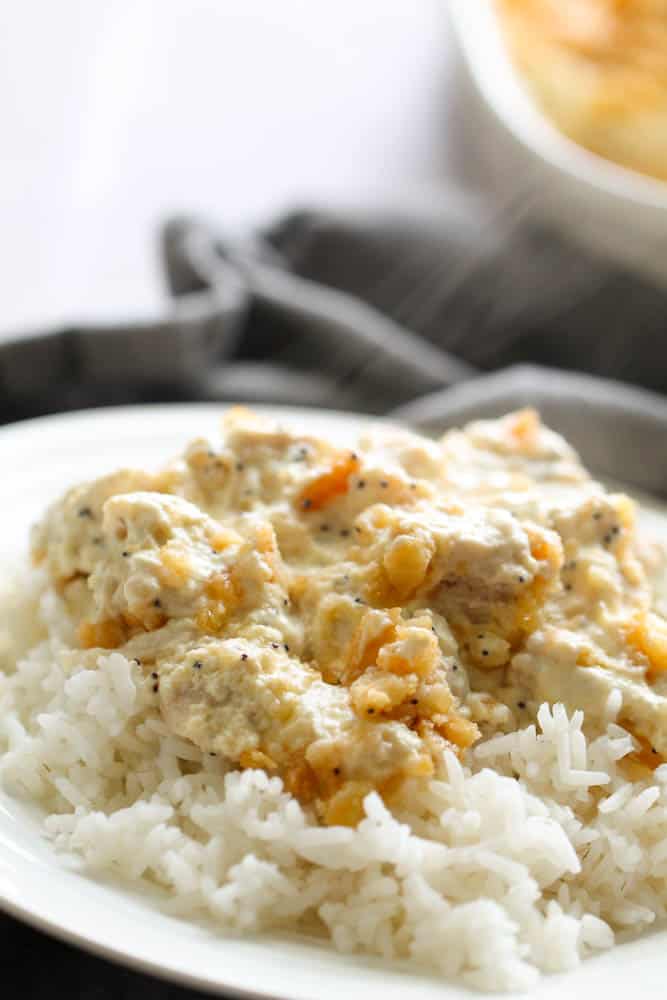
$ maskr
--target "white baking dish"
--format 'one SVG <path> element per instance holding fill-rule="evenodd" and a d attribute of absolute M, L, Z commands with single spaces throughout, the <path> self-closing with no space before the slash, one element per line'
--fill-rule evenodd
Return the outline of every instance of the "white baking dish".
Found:
<path fill-rule="evenodd" d="M 487 168 L 499 188 L 515 187 L 530 192 L 533 210 L 557 223 L 576 239 L 667 284 L 667 184 L 615 164 L 590 152 L 563 135 L 539 110 L 510 61 L 492 0 L 448 0 L 450 15 L 477 97 L 477 107 L 469 109 L 474 125 Z"/>

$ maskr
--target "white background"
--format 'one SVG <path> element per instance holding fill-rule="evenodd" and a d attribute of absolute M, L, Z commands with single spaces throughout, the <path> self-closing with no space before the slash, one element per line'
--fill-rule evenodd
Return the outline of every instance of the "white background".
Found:
<path fill-rule="evenodd" d="M 369 203 L 440 183 L 447 166 L 447 111 L 452 79 L 451 37 L 442 0 L 56 0 L 25 0 L 1 4 L 0 38 L 0 333 L 18 333 L 54 323 L 150 313 L 164 302 L 156 249 L 159 222 L 174 213 L 205 213 L 232 230 L 266 222 L 291 205 Z"/>

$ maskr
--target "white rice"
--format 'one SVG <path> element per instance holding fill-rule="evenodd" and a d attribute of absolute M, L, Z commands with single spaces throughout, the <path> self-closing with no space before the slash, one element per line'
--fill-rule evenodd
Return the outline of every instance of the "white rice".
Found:
<path fill-rule="evenodd" d="M 540 707 L 537 724 L 479 745 L 465 768 L 449 754 L 446 779 L 415 787 L 411 814 L 392 816 L 376 794 L 366 797 L 366 816 L 357 829 L 321 828 L 283 788 L 280 781 L 260 771 L 225 772 L 222 763 L 167 732 L 139 666 L 116 652 L 100 655 L 96 669 L 87 669 L 70 645 L 57 599 L 47 593 L 42 600 L 36 629 L 38 581 L 23 586 L 24 605 L 4 603 L 2 619 L 12 621 L 12 636 L 0 648 L 6 671 L 0 678 L 0 778 L 11 793 L 39 800 L 47 812 L 43 830 L 59 849 L 77 854 L 86 869 L 157 884 L 167 890 L 169 911 L 184 916 L 209 915 L 223 928 L 252 931 L 279 928 L 327 934 L 337 949 L 412 960 L 486 991 L 530 988 L 541 973 L 571 969 L 592 952 L 612 946 L 616 929 L 640 930 L 667 915 L 667 764 L 648 781 L 628 783 L 618 770 L 618 761 L 633 749 L 632 738 L 613 722 L 619 705 L 610 698 L 607 732 L 590 741 L 583 735 L 580 711 L 569 717 L 561 705 Z M 53 638 L 39 642 L 12 667 L 20 645 L 43 634 L 47 622 Z"/>

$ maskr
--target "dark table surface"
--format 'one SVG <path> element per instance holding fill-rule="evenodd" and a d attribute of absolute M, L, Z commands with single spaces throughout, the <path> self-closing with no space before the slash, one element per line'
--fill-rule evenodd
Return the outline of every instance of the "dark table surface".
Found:
<path fill-rule="evenodd" d="M 9 1000 L 19 996 L 27 1000 L 41 1000 L 47 995 L 87 1000 L 120 1000 L 141 996 L 145 1000 L 194 1000 L 205 996 L 201 992 L 171 984 L 154 977 L 136 972 L 112 963 L 48 936 L 6 915 L 0 915 L 0 954 L 3 958 L 5 985 L 1 994 Z"/>

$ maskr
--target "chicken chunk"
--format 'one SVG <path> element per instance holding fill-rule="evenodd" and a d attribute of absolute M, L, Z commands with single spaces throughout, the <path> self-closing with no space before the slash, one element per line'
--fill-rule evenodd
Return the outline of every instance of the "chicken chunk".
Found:
<path fill-rule="evenodd" d="M 486 630 L 489 643 L 494 636 L 505 644 L 506 652 L 525 628 L 547 589 L 556 580 L 562 559 L 562 548 L 557 534 L 534 525 L 523 524 L 508 511 L 484 507 L 446 511 L 428 505 L 409 511 L 379 505 L 368 510 L 359 520 L 360 533 L 356 557 L 368 566 L 366 594 L 370 603 L 385 605 L 415 601 L 424 603 L 441 614 L 455 631 L 468 640 Z"/>
<path fill-rule="evenodd" d="M 31 539 L 33 561 L 40 563 L 45 560 L 48 571 L 56 583 L 62 584 L 77 576 L 90 574 L 101 557 L 105 542 L 101 529 L 103 507 L 108 498 L 141 490 L 155 490 L 155 476 L 139 470 L 124 469 L 95 481 L 76 486 L 69 490 L 61 500 L 51 506 L 41 521 L 33 528 Z"/>
<path fill-rule="evenodd" d="M 384 788 L 393 780 L 433 771 L 432 763 L 417 732 L 394 721 L 372 723 L 358 717 L 352 706 L 348 689 L 323 682 L 318 672 L 281 649 L 264 648 L 242 639 L 227 639 L 199 645 L 178 662 L 163 662 L 160 666 L 160 707 L 165 719 L 172 730 L 208 752 L 221 754 L 241 766 L 259 766 L 281 775 L 289 788 L 306 801 L 317 801 L 326 813 L 336 795 L 346 788 Z"/>

